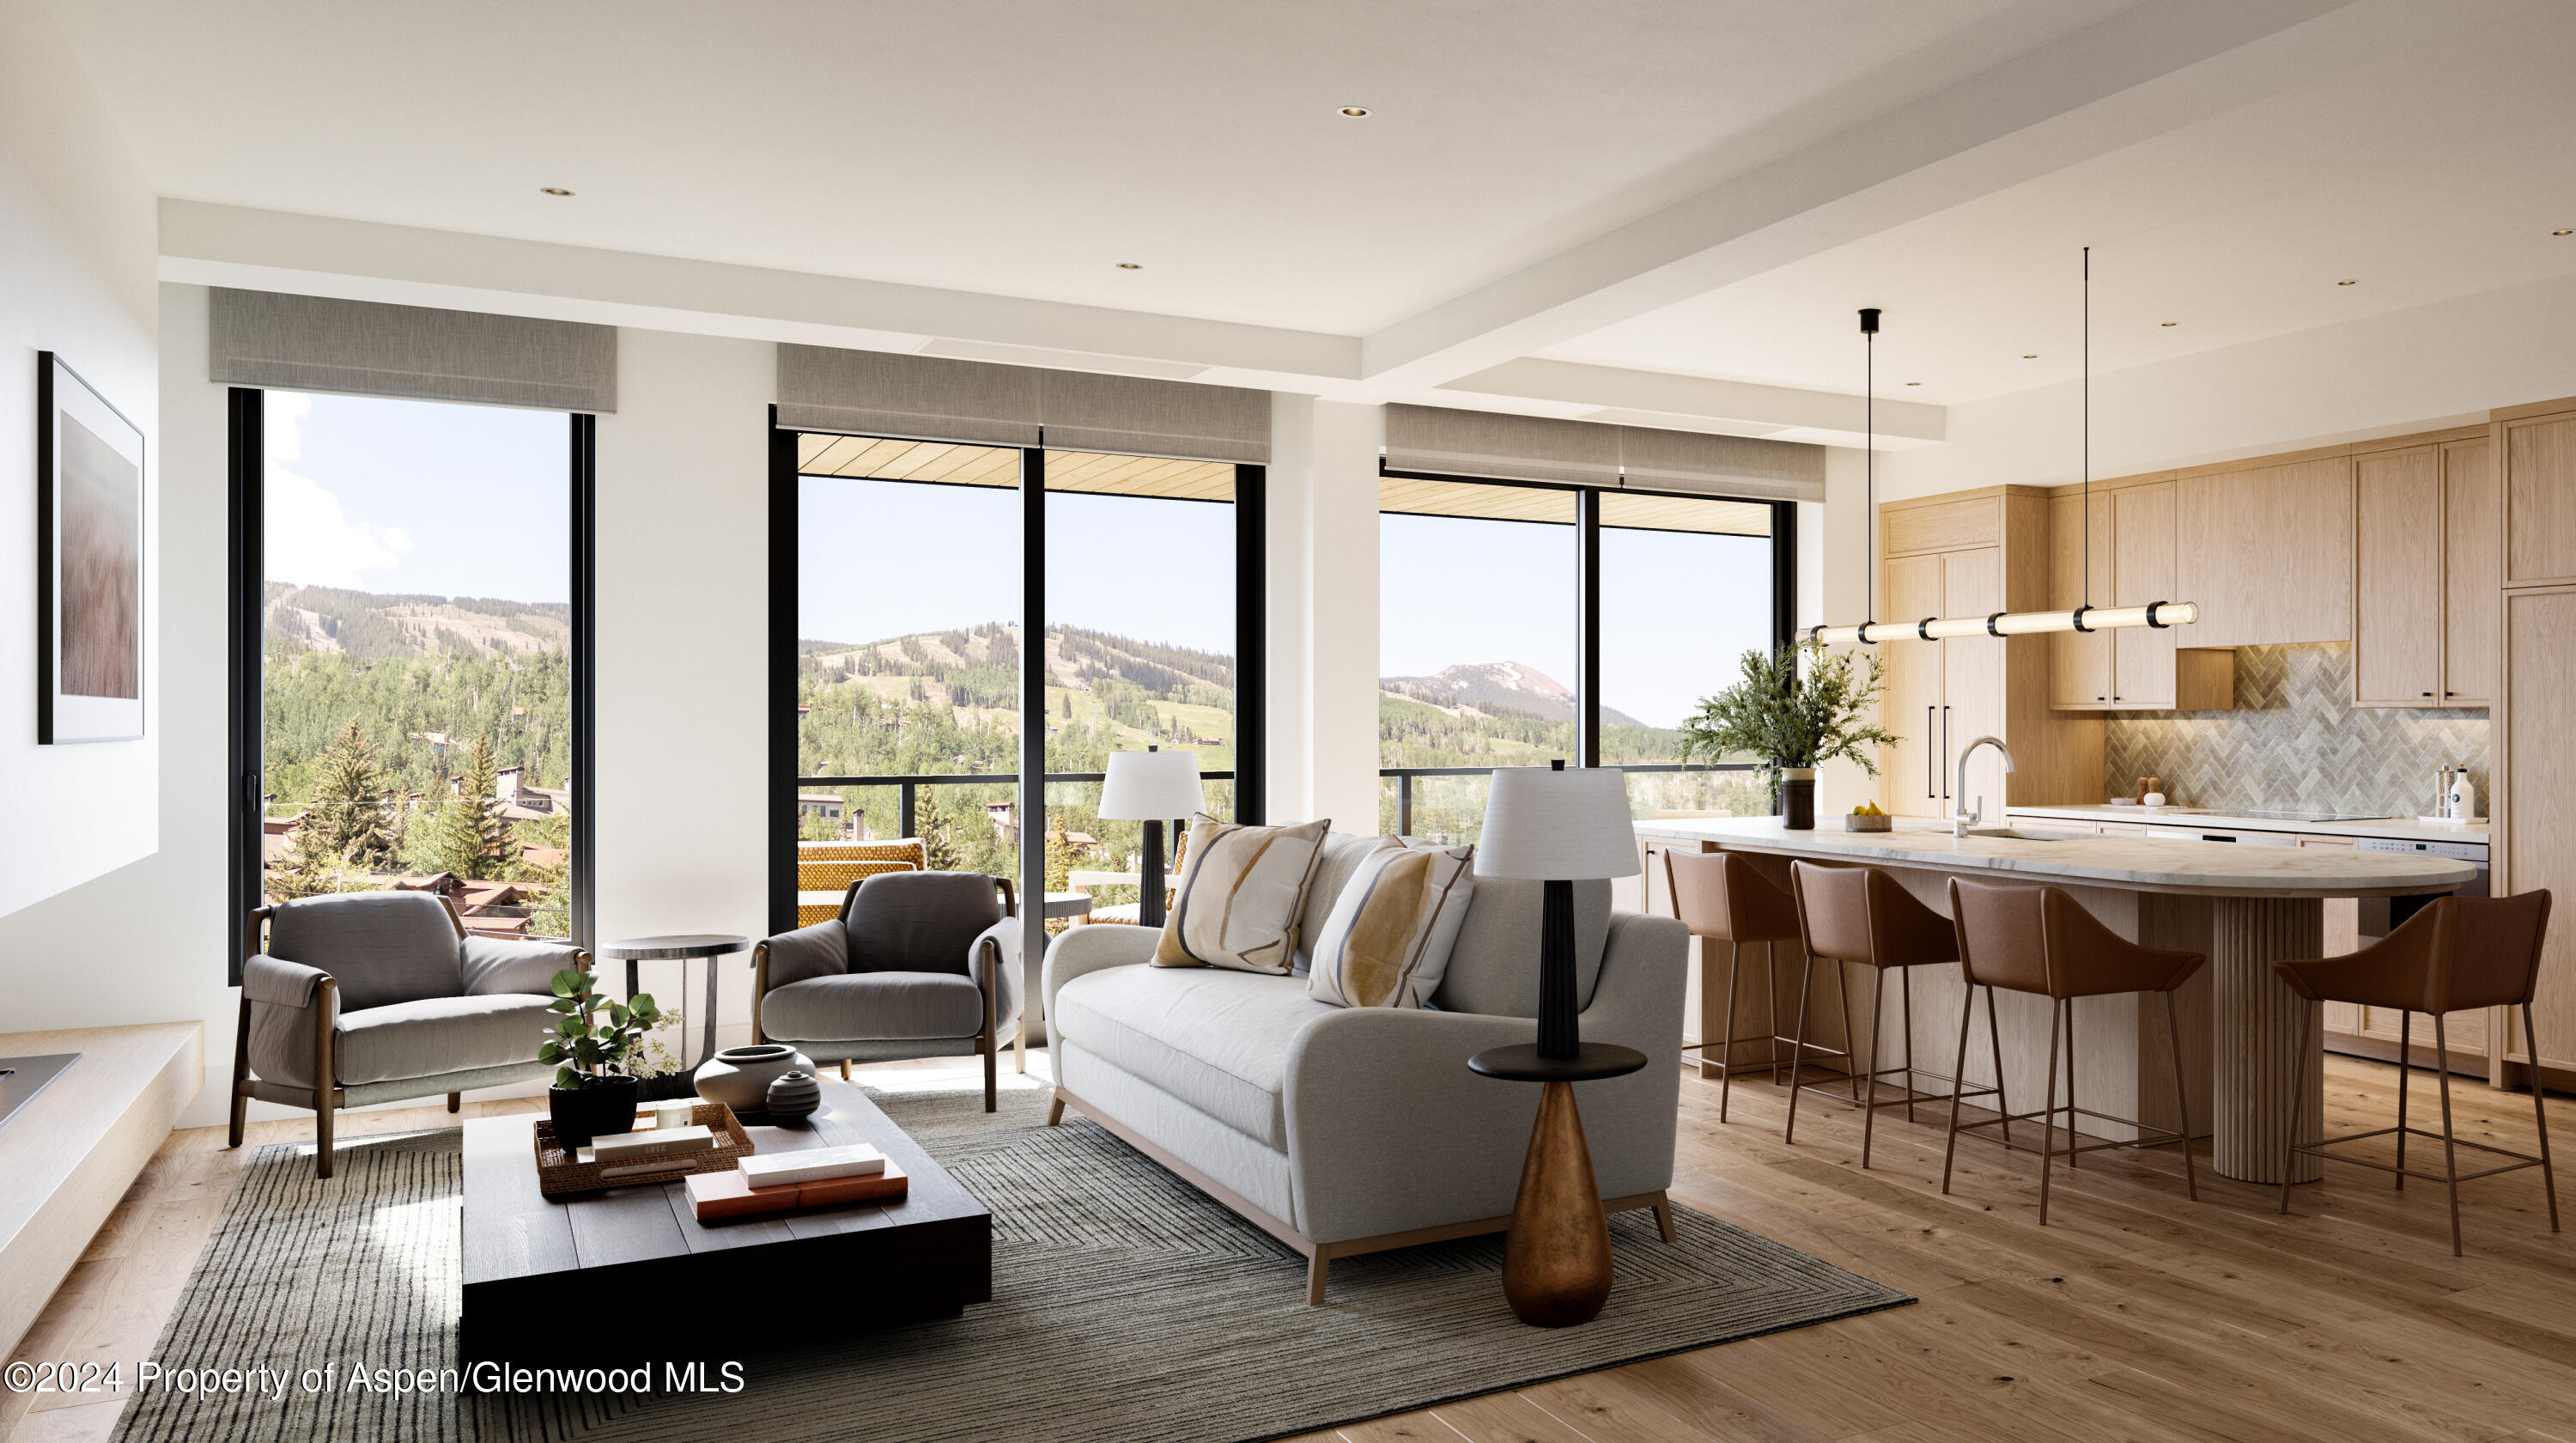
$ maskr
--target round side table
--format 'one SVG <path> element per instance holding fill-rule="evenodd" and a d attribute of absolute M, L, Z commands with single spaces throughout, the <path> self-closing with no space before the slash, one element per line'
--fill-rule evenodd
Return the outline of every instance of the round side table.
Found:
<path fill-rule="evenodd" d="M 702 957 L 708 961 L 702 1034 L 701 1064 L 715 1055 L 718 979 L 714 958 L 751 950 L 750 938 L 726 934 L 675 934 L 617 940 L 600 948 L 601 958 L 626 962 L 626 994 L 630 999 L 640 990 L 639 963 L 645 960 L 683 960 Z M 685 967 L 681 985 L 685 999 Z M 685 1065 L 685 1038 L 682 1061 Z"/>
<path fill-rule="evenodd" d="M 1573 1091 L 1575 1082 L 1612 1078 L 1641 1070 L 1649 1059 L 1641 1051 L 1613 1045 L 1585 1043 L 1572 1058 L 1543 1058 L 1534 1044 L 1507 1045 L 1478 1052 L 1467 1063 L 1472 1072 L 1503 1080 L 1541 1083 L 1543 1090 L 1506 1241 L 1503 1283 L 1508 1303 L 1524 1322 L 1549 1328 L 1590 1322 L 1603 1308 L 1611 1287 L 1611 1251 L 1606 1222 Z"/>

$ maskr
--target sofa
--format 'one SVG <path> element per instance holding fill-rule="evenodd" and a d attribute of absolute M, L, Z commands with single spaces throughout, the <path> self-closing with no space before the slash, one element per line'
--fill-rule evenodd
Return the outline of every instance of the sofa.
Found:
<path fill-rule="evenodd" d="M 1541 1090 L 1471 1074 L 1465 1060 L 1484 1047 L 1535 1041 L 1542 883 L 1479 878 L 1432 1009 L 1343 1008 L 1312 1000 L 1306 989 L 1310 948 L 1342 887 L 1379 839 L 1329 835 L 1301 918 L 1295 976 L 1148 965 L 1160 933 L 1131 927 L 1072 927 L 1047 949 L 1042 980 L 1056 1082 L 1049 1124 L 1071 1106 L 1308 1258 L 1308 1303 L 1322 1304 L 1333 1258 L 1506 1229 Z M 1641 1050 L 1651 1062 L 1637 1073 L 1576 1088 L 1596 1178 L 1608 1210 L 1653 1208 L 1668 1239 L 1688 932 L 1677 920 L 1611 910 L 1606 881 L 1575 885 L 1582 1037 Z"/>

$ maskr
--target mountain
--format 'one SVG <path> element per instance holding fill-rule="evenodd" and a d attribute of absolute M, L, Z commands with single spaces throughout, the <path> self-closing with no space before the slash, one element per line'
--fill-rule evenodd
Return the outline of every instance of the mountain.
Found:
<path fill-rule="evenodd" d="M 1573 691 L 1534 668 L 1521 663 L 1502 661 L 1452 665 L 1429 677 L 1382 677 L 1381 692 L 1436 706 L 1455 715 L 1471 713 L 1482 716 L 1571 723 L 1577 718 Z M 1639 727 L 1645 724 L 1605 706 L 1600 717 L 1605 725 Z"/>
<path fill-rule="evenodd" d="M 919 633 L 866 643 L 800 639 L 799 648 L 804 665 L 827 682 L 868 676 L 925 677 L 933 688 L 965 693 L 977 691 L 976 673 L 1016 691 L 1020 630 L 1016 625 L 993 623 L 958 630 Z M 1179 696 L 1194 685 L 1230 695 L 1235 683 L 1231 657 L 1076 628 L 1052 627 L 1046 632 L 1048 685 L 1093 692 L 1111 678 L 1156 696 Z M 958 704 L 975 704 L 963 693 L 953 698 Z"/>
<path fill-rule="evenodd" d="M 358 662 L 414 657 L 463 656 L 487 660 L 569 647 L 569 605 L 419 594 L 385 594 L 268 582 L 264 589 L 264 635 L 268 641 L 303 651 L 344 654 Z"/>

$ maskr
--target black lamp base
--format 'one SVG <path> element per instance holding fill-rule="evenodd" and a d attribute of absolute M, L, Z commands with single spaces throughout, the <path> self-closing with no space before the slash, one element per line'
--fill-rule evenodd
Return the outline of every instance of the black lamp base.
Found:
<path fill-rule="evenodd" d="M 1143 879 L 1139 909 L 1140 926 L 1159 929 L 1166 924 L 1163 835 L 1163 823 L 1157 819 L 1144 822 L 1142 875 Z"/>
<path fill-rule="evenodd" d="M 1540 1057 L 1559 1060 L 1575 1059 L 1581 1049 L 1576 998 L 1576 971 L 1572 884 L 1571 880 L 1549 880 L 1542 883 L 1541 972 L 1536 1050 Z"/>

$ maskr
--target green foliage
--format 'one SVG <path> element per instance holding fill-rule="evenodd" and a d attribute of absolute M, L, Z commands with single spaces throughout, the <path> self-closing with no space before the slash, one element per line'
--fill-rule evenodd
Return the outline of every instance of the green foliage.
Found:
<path fill-rule="evenodd" d="M 1719 694 L 1702 699 L 1698 712 L 1684 724 L 1683 759 L 1719 760 L 1749 757 L 1764 763 L 1767 778 L 1775 788 L 1783 767 L 1811 768 L 1834 758 L 1854 761 L 1876 776 L 1875 747 L 1896 744 L 1897 737 L 1864 718 L 1876 700 L 1883 684 L 1883 662 L 1870 654 L 1865 676 L 1855 676 L 1856 653 L 1830 651 L 1813 641 L 1771 652 L 1749 650 L 1742 655 L 1740 681 Z"/>
<path fill-rule="evenodd" d="M 389 864 L 397 851 L 388 818 L 385 779 L 375 751 L 355 717 L 319 758 L 317 786 L 299 829 L 299 838 L 309 838 L 313 857 L 335 857 L 362 870 Z"/>
<path fill-rule="evenodd" d="M 521 853 L 495 794 L 498 768 L 488 745 L 479 737 L 471 744 L 460 797 L 440 805 L 437 838 L 432 850 L 433 871 L 449 871 L 461 879 L 492 880 L 505 878 L 518 861 Z"/>
<path fill-rule="evenodd" d="M 536 1054 L 538 1062 L 557 1066 L 554 1086 L 568 1089 L 608 1076 L 635 1076 L 634 1066 L 646 1056 L 645 1039 L 663 1020 L 653 997 L 642 993 L 625 1003 L 598 993 L 596 974 L 567 968 L 552 977 L 550 1010 L 557 1014 Z"/>

